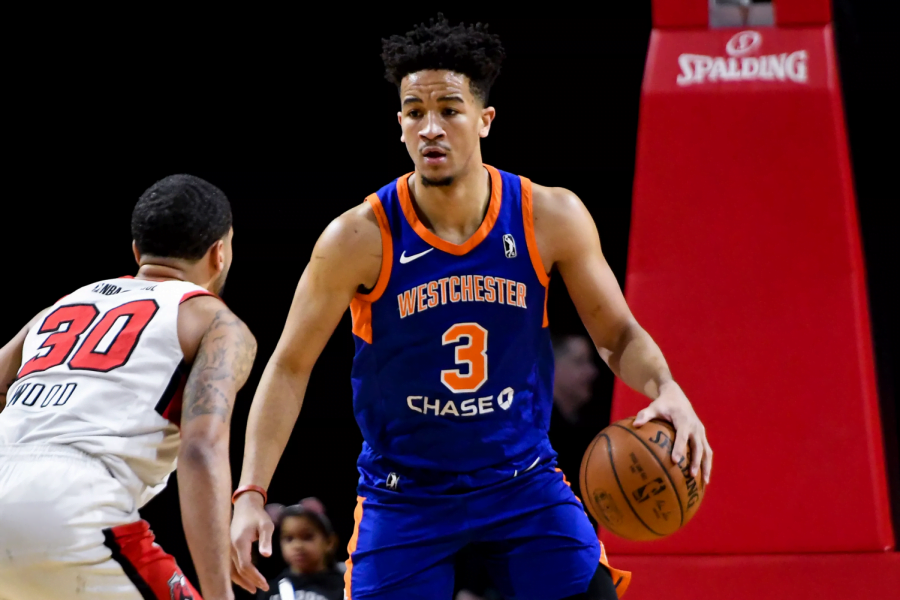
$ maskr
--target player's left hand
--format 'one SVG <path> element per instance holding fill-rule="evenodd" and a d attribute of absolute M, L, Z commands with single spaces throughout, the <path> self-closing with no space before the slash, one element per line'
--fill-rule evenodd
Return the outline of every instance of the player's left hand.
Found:
<path fill-rule="evenodd" d="M 707 439 L 705 427 L 698 417 L 692 405 L 682 390 L 675 382 L 671 381 L 661 387 L 659 396 L 644 409 L 639 412 L 634 421 L 634 426 L 639 427 L 653 419 L 663 419 L 673 424 L 676 434 L 671 455 L 673 462 L 679 463 L 685 454 L 687 444 L 690 443 L 691 475 L 697 478 L 702 466 L 703 480 L 706 485 L 710 482 L 713 453 Z"/>

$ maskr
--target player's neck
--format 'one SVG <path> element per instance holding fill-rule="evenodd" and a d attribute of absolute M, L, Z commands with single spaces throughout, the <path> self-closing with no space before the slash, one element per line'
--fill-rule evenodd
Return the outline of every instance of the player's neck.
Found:
<path fill-rule="evenodd" d="M 440 237 L 458 238 L 462 241 L 474 234 L 481 224 L 490 202 L 491 190 L 490 176 L 486 168 L 479 162 L 477 166 L 456 177 L 449 186 L 426 186 L 417 172 L 410 180 L 410 193 L 420 220 Z"/>
<path fill-rule="evenodd" d="M 154 281 L 186 281 L 190 283 L 195 283 L 201 287 L 207 287 L 196 281 L 197 277 L 193 276 L 188 270 L 175 265 L 168 265 L 148 263 L 140 266 L 137 273 L 134 277 L 136 279 L 146 279 Z"/>
<path fill-rule="evenodd" d="M 176 266 L 157 264 L 144 264 L 140 266 L 135 278 L 137 279 L 158 280 L 190 281 L 189 276 L 185 270 Z"/>

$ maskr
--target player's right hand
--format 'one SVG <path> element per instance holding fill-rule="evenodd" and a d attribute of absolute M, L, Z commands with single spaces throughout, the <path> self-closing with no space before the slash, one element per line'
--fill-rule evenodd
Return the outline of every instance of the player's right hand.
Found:
<path fill-rule="evenodd" d="M 274 525 L 273 521 L 265 510 L 262 497 L 255 493 L 246 493 L 239 496 L 235 502 L 231 533 L 232 581 L 250 593 L 256 593 L 257 589 L 268 591 L 269 587 L 263 576 L 252 563 L 252 543 L 258 541 L 260 554 L 266 557 L 271 556 Z"/>

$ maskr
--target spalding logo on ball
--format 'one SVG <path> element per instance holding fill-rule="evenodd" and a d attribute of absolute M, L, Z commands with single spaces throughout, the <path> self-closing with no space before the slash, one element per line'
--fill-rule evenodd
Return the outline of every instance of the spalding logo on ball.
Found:
<path fill-rule="evenodd" d="M 697 511 L 704 495 L 703 479 L 690 474 L 691 456 L 689 445 L 678 464 L 673 463 L 671 456 L 675 435 L 672 425 L 662 420 L 652 420 L 638 429 L 633 426 L 633 417 L 612 424 L 597 435 L 584 455 L 580 475 L 581 487 L 587 509 L 602 527 L 623 538 L 638 541 L 659 539 L 670 535 L 687 524 Z"/>

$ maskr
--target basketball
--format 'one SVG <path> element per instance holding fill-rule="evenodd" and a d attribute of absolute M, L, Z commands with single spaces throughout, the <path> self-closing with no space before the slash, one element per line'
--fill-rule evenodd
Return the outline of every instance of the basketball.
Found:
<path fill-rule="evenodd" d="M 623 538 L 638 541 L 661 539 L 677 531 L 687 524 L 697 511 L 703 498 L 704 488 L 702 477 L 695 478 L 690 474 L 691 454 L 689 445 L 679 465 L 672 462 L 671 454 L 676 432 L 671 424 L 660 420 L 653 420 L 638 428 L 633 427 L 634 417 L 611 424 L 597 435 L 583 457 L 580 473 L 581 490 L 587 509 L 602 527 Z"/>

